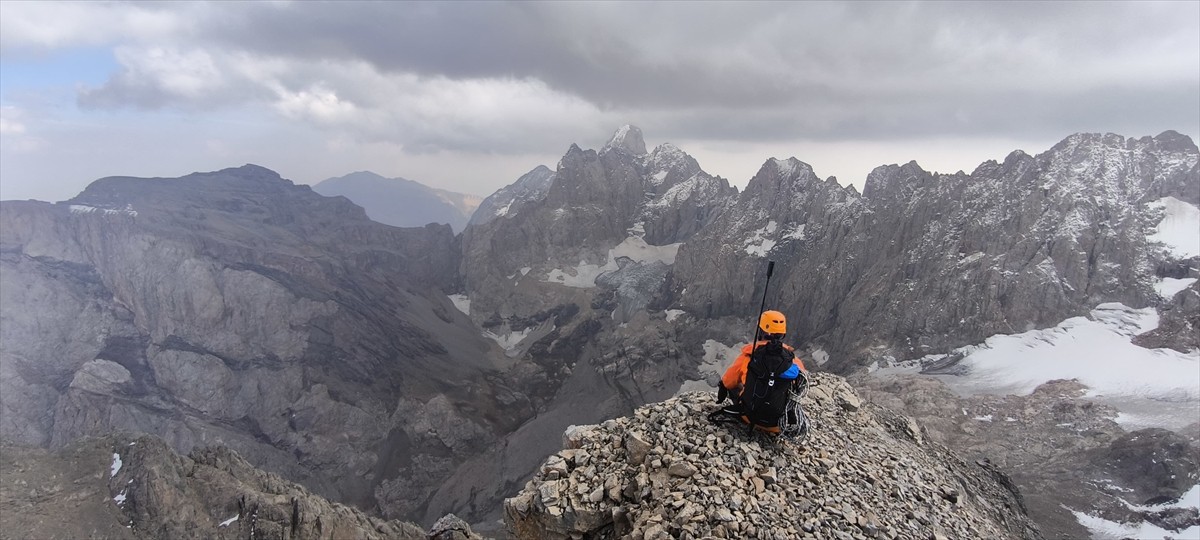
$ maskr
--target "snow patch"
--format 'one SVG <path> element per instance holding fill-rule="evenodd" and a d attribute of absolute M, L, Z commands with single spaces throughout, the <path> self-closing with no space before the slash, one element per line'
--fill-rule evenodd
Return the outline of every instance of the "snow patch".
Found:
<path fill-rule="evenodd" d="M 781 237 L 781 240 L 794 239 L 801 240 L 805 238 L 805 234 L 806 224 L 797 224 L 799 225 L 794 225 L 785 230 Z"/>
<path fill-rule="evenodd" d="M 224 527 L 236 522 L 239 518 L 238 514 L 226 520 L 221 522 L 218 526 L 220 527 Z"/>
<path fill-rule="evenodd" d="M 653 210 L 678 207 L 682 202 L 690 199 L 705 200 L 712 200 L 720 188 L 719 182 L 701 173 L 697 173 L 687 180 L 677 183 L 657 198 L 646 204 L 646 210 Z"/>
<path fill-rule="evenodd" d="M 618 270 L 617 257 L 627 257 L 633 261 L 642 263 L 661 262 L 668 265 L 674 264 L 681 242 L 659 246 L 648 245 L 642 237 L 630 236 L 608 252 L 607 260 L 604 265 L 589 264 L 582 260 L 575 268 L 551 270 L 543 281 L 579 288 L 595 288 L 595 281 L 601 274 Z"/>
<path fill-rule="evenodd" d="M 497 208 L 494 213 L 496 217 L 502 217 L 507 216 L 513 203 L 517 200 L 515 198 L 509 200 L 507 204 L 502 208 Z"/>
<path fill-rule="evenodd" d="M 113 452 L 113 459 L 110 470 L 110 477 L 114 477 L 122 468 L 123 464 L 120 454 Z"/>
<path fill-rule="evenodd" d="M 819 365 L 823 365 L 827 363 L 829 359 L 829 354 L 822 349 L 815 349 L 811 355 L 813 360 Z"/>
<path fill-rule="evenodd" d="M 1091 311 L 1089 316 L 1069 318 L 1055 327 L 1016 334 L 991 336 L 983 344 L 959 348 L 954 352 L 963 356 L 959 365 L 968 369 L 965 375 L 939 375 L 951 388 L 961 393 L 1027 394 L 1043 383 L 1056 379 L 1076 379 L 1090 388 L 1089 396 L 1102 399 L 1123 412 L 1140 413 L 1139 406 L 1155 415 L 1149 419 L 1161 427 L 1200 415 L 1200 387 L 1195 376 L 1200 368 L 1200 350 L 1183 353 L 1168 349 L 1146 349 L 1132 344 L 1132 337 L 1157 328 L 1159 317 L 1154 308 L 1133 309 L 1118 303 L 1106 303 Z M 881 369 L 877 374 L 911 372 L 914 367 Z M 938 359 L 946 355 L 930 355 L 916 362 L 919 366 Z M 1138 417 L 1125 415 L 1125 421 Z"/>
<path fill-rule="evenodd" d="M 795 172 L 799 165 L 798 161 L 793 158 L 782 160 L 775 158 L 771 158 L 771 162 L 778 172 L 781 177 L 789 177 Z"/>
<path fill-rule="evenodd" d="M 672 322 L 680 316 L 686 313 L 685 311 L 677 309 L 670 309 L 665 311 L 666 319 L 667 322 Z"/>
<path fill-rule="evenodd" d="M 652 185 L 657 186 L 662 184 L 669 172 L 665 170 L 661 170 L 651 175 L 650 179 Z"/>
<path fill-rule="evenodd" d="M 1198 484 L 1182 495 L 1180 499 L 1174 502 L 1169 502 L 1157 505 L 1135 505 L 1121 499 L 1122 502 L 1131 510 L 1142 512 L 1155 512 L 1175 508 L 1200 508 L 1200 484 Z"/>
<path fill-rule="evenodd" d="M 451 295 L 447 295 L 457 309 L 465 314 L 470 315 L 470 300 L 468 296 L 464 294 L 455 294 Z"/>
<path fill-rule="evenodd" d="M 113 501 L 118 505 L 122 505 L 126 501 L 127 495 L 126 496 L 127 490 L 123 489 L 119 494 L 113 497 Z"/>
<path fill-rule="evenodd" d="M 1173 197 L 1165 197 L 1150 204 L 1165 209 L 1165 215 L 1154 233 L 1148 236 L 1149 240 L 1160 242 L 1166 245 L 1169 252 L 1178 257 L 1184 259 L 1200 255 L 1200 208 Z"/>
<path fill-rule="evenodd" d="M 974 420 L 988 422 L 992 422 L 993 420 L 993 415 L 989 414 L 987 415 L 977 416 L 973 417 Z"/>
<path fill-rule="evenodd" d="M 1198 280 L 1195 278 L 1171 278 L 1167 277 L 1155 283 L 1154 287 L 1159 296 L 1165 299 L 1170 300 L 1179 292 L 1189 287 Z"/>
<path fill-rule="evenodd" d="M 533 327 L 529 327 L 519 332 L 510 332 L 502 334 L 497 334 L 490 331 L 484 331 L 482 335 L 487 338 L 494 340 L 504 349 L 510 351 L 516 348 L 519 343 L 523 340 L 533 331 Z"/>
<path fill-rule="evenodd" d="M 958 263 L 958 265 L 964 265 L 969 264 L 984 257 L 986 255 L 982 252 L 977 252 L 970 255 L 963 257 Z"/>
<path fill-rule="evenodd" d="M 553 269 L 549 271 L 544 282 L 557 283 L 565 286 L 579 288 L 590 288 L 595 287 L 595 280 L 604 272 L 618 270 L 617 264 L 611 260 L 604 265 L 588 264 L 581 260 L 578 266 L 564 270 L 560 269 Z"/>
<path fill-rule="evenodd" d="M 725 367 L 736 359 L 740 352 L 740 346 L 728 346 L 712 339 L 704 341 L 703 348 L 704 354 L 697 370 L 701 378 L 697 380 L 685 381 L 675 395 L 695 391 L 713 391 Z"/>
<path fill-rule="evenodd" d="M 768 238 L 768 235 L 772 235 L 776 232 L 778 225 L 775 221 L 769 220 L 767 225 L 760 229 L 751 233 L 751 236 L 744 242 L 745 252 L 753 256 L 764 257 L 774 248 L 776 241 Z"/>
<path fill-rule="evenodd" d="M 136 217 L 139 213 L 134 210 L 131 205 L 127 205 L 124 209 L 110 209 L 100 208 L 84 205 L 70 205 L 69 209 L 72 214 L 92 214 L 98 212 L 104 215 L 124 215 L 132 217 Z"/>
<path fill-rule="evenodd" d="M 1123 523 L 1111 521 L 1082 512 L 1072 511 L 1077 520 L 1092 533 L 1094 539 L 1115 540 L 1125 538 L 1161 538 L 1200 539 L 1200 525 L 1194 525 L 1177 532 L 1169 531 L 1148 522 L 1132 523 Z M 1130 504 L 1122 499 L 1120 500 L 1131 510 L 1141 512 L 1154 512 L 1177 508 L 1200 508 L 1200 484 L 1194 486 L 1177 501 L 1158 505 L 1147 506 Z"/>

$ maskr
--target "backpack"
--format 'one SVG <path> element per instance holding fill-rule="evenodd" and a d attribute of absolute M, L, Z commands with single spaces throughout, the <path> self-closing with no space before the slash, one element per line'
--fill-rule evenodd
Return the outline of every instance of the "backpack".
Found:
<path fill-rule="evenodd" d="M 740 397 L 743 412 L 749 420 L 751 430 L 756 426 L 774 431 L 779 427 L 779 422 L 788 410 L 792 385 L 799 375 L 799 368 L 793 364 L 794 353 L 784 348 L 779 341 L 770 341 L 766 344 L 754 348 L 749 362 L 743 391 Z"/>

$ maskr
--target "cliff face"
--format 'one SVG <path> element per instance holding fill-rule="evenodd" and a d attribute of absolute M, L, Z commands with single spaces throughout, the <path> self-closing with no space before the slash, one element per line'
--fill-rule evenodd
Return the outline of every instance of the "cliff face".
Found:
<path fill-rule="evenodd" d="M 248 166 L 174 179 L 105 178 L 66 203 L 4 202 L 0 216 L 0 337 L 4 344 L 0 360 L 0 438 L 18 444 L 60 447 L 80 437 L 124 430 L 157 434 L 181 453 L 216 441 L 229 445 L 257 465 L 302 483 L 324 495 L 397 515 L 413 515 L 454 465 L 493 441 L 495 432 L 511 430 L 528 411 L 496 375 L 496 351 L 443 293 L 457 287 L 458 248 L 449 226 L 401 229 L 374 223 L 347 200 L 322 197 L 263 168 Z"/>
<path fill-rule="evenodd" d="M 948 538 L 1042 538 L 1037 528 L 1024 513 L 1023 499 L 1005 475 L 985 463 L 967 462 L 923 437 L 915 422 L 862 402 L 842 378 L 817 373 L 816 384 L 802 401 L 813 425 L 809 439 L 785 443 L 747 434 L 740 425 L 712 424 L 705 414 L 716 407 L 710 393 L 690 393 L 637 409 L 633 415 L 591 426 L 573 427 L 564 434 L 564 450 L 552 455 L 518 495 L 505 501 L 505 520 L 510 532 L 519 538 L 540 539 L 593 538 L 786 538 L 827 537 Z"/>

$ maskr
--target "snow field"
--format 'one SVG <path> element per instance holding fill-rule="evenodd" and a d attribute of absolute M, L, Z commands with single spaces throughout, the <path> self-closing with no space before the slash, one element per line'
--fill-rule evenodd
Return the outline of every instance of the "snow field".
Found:
<path fill-rule="evenodd" d="M 1039 385 L 1050 380 L 1073 378 L 1090 387 L 1092 396 L 1147 398 L 1172 402 L 1200 402 L 1200 351 L 1181 353 L 1167 349 L 1146 349 L 1132 344 L 1131 337 L 1158 327 L 1158 316 L 1153 308 L 1131 309 L 1119 303 L 1101 304 L 1087 317 L 1075 317 L 1062 322 L 1056 327 L 1010 335 L 999 335 L 989 338 L 981 345 L 959 349 L 965 356 L 960 364 L 970 369 L 967 376 L 947 376 L 942 379 L 957 391 L 965 393 L 1001 393 L 1028 394 Z"/>

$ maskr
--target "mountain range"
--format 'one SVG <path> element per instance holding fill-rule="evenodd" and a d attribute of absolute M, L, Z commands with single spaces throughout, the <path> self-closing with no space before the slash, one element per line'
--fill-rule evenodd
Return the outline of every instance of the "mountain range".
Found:
<path fill-rule="evenodd" d="M 818 175 L 799 159 L 768 159 L 743 191 L 704 171 L 696 160 L 670 143 L 648 150 L 637 127 L 624 126 L 598 151 L 572 145 L 553 170 L 539 166 L 483 201 L 460 235 L 444 224 L 400 229 L 345 199 L 303 186 L 254 165 L 172 179 L 104 178 L 65 203 L 0 202 L 0 439 L 11 444 L 60 450 L 83 438 L 125 431 L 157 435 L 182 455 L 215 444 L 231 448 L 255 466 L 377 515 L 429 524 L 451 511 L 486 530 L 505 514 L 504 498 L 514 497 L 556 451 L 567 426 L 601 424 L 691 388 L 711 388 L 732 347 L 748 339 L 764 286 L 766 260 L 776 261 L 767 299 L 788 315 L 789 339 L 816 370 L 846 375 L 870 397 L 922 422 L 916 430 L 972 460 L 996 459 L 997 444 L 983 433 L 942 423 L 947 411 L 907 397 L 926 382 L 877 383 L 860 378 L 869 372 L 956 351 L 999 334 L 1051 327 L 1107 302 L 1157 310 L 1164 322 L 1140 340 L 1194 355 L 1200 323 L 1200 256 L 1155 235 L 1173 209 L 1200 206 L 1200 153 L 1192 140 L 1173 132 L 1131 140 L 1117 135 L 1075 134 L 1037 156 L 1015 151 L 1002 162 L 985 162 L 969 174 L 941 175 L 909 164 L 881 166 L 871 173 L 862 192 Z M 1114 496 L 1099 483 L 1080 486 L 1070 472 L 1118 470 L 1127 433 L 1081 393 L 1059 392 L 1054 399 L 1026 399 L 1022 405 L 1032 416 L 1074 414 L 1090 429 L 1085 446 L 1045 442 L 1020 458 L 1063 465 L 1038 477 L 997 468 L 1046 502 L 1029 513 L 1048 537 L 1086 532 L 1065 507 L 1110 508 Z M 1186 428 L 1180 437 L 1146 437 L 1175 458 L 1174 479 L 1132 489 L 1148 498 L 1177 496 L 1200 477 L 1195 439 Z M 1054 427 L 1031 421 L 1008 426 L 1010 439 L 1059 441 Z M 1112 486 L 1125 487 L 1138 475 L 1111 473 Z M 1167 279 L 1183 284 L 1164 298 L 1158 285 Z M 360 172 L 345 178 L 401 183 Z M 1066 486 L 1093 495 L 1065 498 Z"/>

